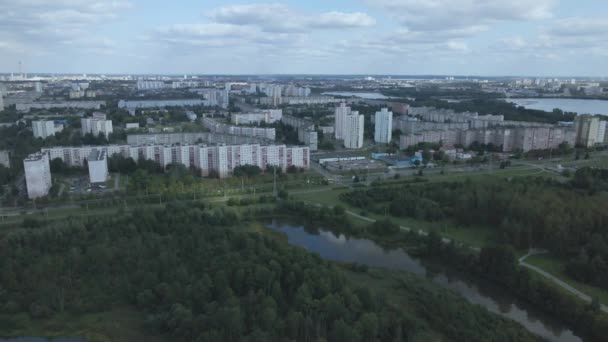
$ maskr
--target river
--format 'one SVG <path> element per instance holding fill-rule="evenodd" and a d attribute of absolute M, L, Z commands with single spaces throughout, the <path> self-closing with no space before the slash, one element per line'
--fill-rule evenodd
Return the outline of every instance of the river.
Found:
<path fill-rule="evenodd" d="M 507 99 L 508 102 L 511 102 L 529 109 L 535 109 L 550 112 L 554 110 L 552 109 L 558 108 L 565 112 L 575 112 L 579 114 L 597 114 L 608 115 L 608 100 L 575 99 L 562 99 L 540 98 L 524 98 L 522 99 Z"/>
<path fill-rule="evenodd" d="M 320 229 L 316 235 L 300 225 L 278 221 L 274 221 L 266 226 L 272 230 L 285 233 L 290 244 L 302 247 L 309 251 L 319 254 L 323 259 L 339 262 L 352 262 L 372 266 L 411 272 L 428 278 L 442 287 L 454 291 L 470 302 L 484 307 L 488 310 L 519 323 L 531 332 L 551 341 L 568 342 L 582 342 L 581 338 L 577 336 L 562 324 L 539 312 L 530 306 L 520 301 L 491 285 L 483 282 L 474 282 L 463 277 L 452 274 L 446 270 L 430 270 L 421 260 L 413 258 L 402 249 L 385 249 L 371 240 L 350 238 L 341 235 L 337 236 L 331 232 Z"/>
<path fill-rule="evenodd" d="M 353 92 L 341 91 L 337 91 L 335 92 L 325 92 L 320 95 L 324 95 L 336 96 L 349 97 L 358 97 L 363 99 L 374 100 L 382 100 L 389 99 L 392 97 L 388 97 L 380 93 L 376 92 Z"/>

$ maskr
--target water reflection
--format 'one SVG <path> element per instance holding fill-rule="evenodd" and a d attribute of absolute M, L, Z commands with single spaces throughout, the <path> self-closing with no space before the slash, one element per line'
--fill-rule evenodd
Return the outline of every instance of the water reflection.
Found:
<path fill-rule="evenodd" d="M 273 230 L 286 233 L 289 243 L 299 246 L 318 254 L 324 259 L 339 262 L 351 262 L 371 266 L 408 271 L 428 278 L 441 286 L 452 290 L 460 295 L 470 302 L 484 307 L 490 311 L 517 322 L 530 331 L 551 341 L 568 342 L 582 341 L 580 337 L 575 336 L 573 332 L 558 322 L 550 318 L 492 285 L 482 281 L 473 281 L 433 265 L 424 264 L 421 260 L 413 258 L 402 249 L 385 249 L 371 240 L 350 238 L 312 227 L 304 227 L 279 221 L 274 221 L 267 226 Z"/>

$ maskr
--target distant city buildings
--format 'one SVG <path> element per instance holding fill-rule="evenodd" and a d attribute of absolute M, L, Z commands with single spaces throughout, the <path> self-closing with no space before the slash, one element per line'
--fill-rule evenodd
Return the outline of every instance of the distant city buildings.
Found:
<path fill-rule="evenodd" d="M 81 131 L 82 135 L 91 134 L 96 137 L 102 134 L 106 137 L 109 137 L 110 134 L 113 133 L 113 128 L 112 121 L 106 119 L 106 115 L 104 113 L 94 112 L 92 117 L 86 118 L 81 118 Z"/>
<path fill-rule="evenodd" d="M 165 83 L 161 81 L 140 80 L 136 82 L 136 86 L 137 90 L 157 90 L 162 89 L 166 87 Z"/>
<path fill-rule="evenodd" d="M 28 198 L 34 199 L 47 196 L 52 186 L 52 181 L 50 167 L 49 155 L 43 152 L 30 155 L 23 161 Z"/>
<path fill-rule="evenodd" d="M 34 91 L 37 92 L 42 93 L 43 91 L 43 87 L 41 82 L 35 82 L 34 85 Z"/>
<path fill-rule="evenodd" d="M 310 147 L 310 151 L 318 151 L 318 133 L 315 129 L 315 125 L 311 120 L 299 118 L 292 116 L 288 115 L 284 115 L 281 120 L 283 124 L 294 127 L 298 133 L 298 141 Z"/>
<path fill-rule="evenodd" d="M 252 137 L 257 137 L 271 140 L 275 140 L 276 136 L 275 128 L 254 127 L 244 126 L 236 126 L 220 123 L 215 120 L 211 118 L 203 118 L 202 121 L 204 127 L 212 132 L 216 133 L 231 134 Z"/>
<path fill-rule="evenodd" d="M 87 160 L 89 174 L 90 184 L 104 184 L 108 179 L 108 167 L 106 151 L 102 149 L 93 148 L 89 154 Z"/>
<path fill-rule="evenodd" d="M 140 146 L 120 145 L 69 147 L 60 147 L 46 148 L 42 150 L 42 155 L 48 156 L 52 159 L 59 158 L 70 166 L 83 167 L 87 158 L 96 150 L 105 153 L 107 157 L 118 154 L 136 160 L 153 160 L 164 168 L 171 164 L 181 164 L 189 168 L 194 168 L 200 171 L 202 176 L 216 175 L 222 178 L 231 176 L 234 168 L 244 165 L 253 165 L 265 170 L 267 166 L 277 166 L 284 170 L 292 166 L 306 169 L 310 168 L 310 149 L 306 147 L 288 147 L 284 145 L 264 145 L 254 144 L 209 146 L 205 145 L 177 144 L 173 145 L 144 145 Z"/>
<path fill-rule="evenodd" d="M 129 110 L 133 110 L 143 108 L 155 108 L 178 107 L 201 106 L 207 106 L 209 102 L 199 99 L 177 99 L 173 100 L 120 100 L 118 104 L 118 108 L 123 108 Z"/>
<path fill-rule="evenodd" d="M 263 110 L 259 112 L 253 113 L 231 113 L 231 122 L 236 125 L 256 124 L 260 124 L 262 122 L 270 124 L 281 120 L 283 113 L 282 109 L 271 109 L 267 110 Z"/>
<path fill-rule="evenodd" d="M 32 109 L 52 109 L 61 108 L 84 109 L 101 109 L 101 107 L 106 105 L 105 101 L 59 101 L 57 102 L 47 102 L 25 103 L 16 103 L 16 109 L 19 111 L 28 112 Z"/>
<path fill-rule="evenodd" d="M 393 126 L 392 121 L 393 117 L 393 113 L 386 108 L 382 108 L 381 111 L 375 113 L 375 128 L 374 141 L 378 143 L 382 143 L 387 144 L 391 142 L 392 138 L 392 132 Z"/>
<path fill-rule="evenodd" d="M 63 125 L 55 125 L 54 121 L 41 120 L 39 121 L 32 121 L 32 126 L 33 134 L 35 138 L 39 138 L 46 139 L 47 137 L 54 136 L 55 134 L 63 129 Z"/>

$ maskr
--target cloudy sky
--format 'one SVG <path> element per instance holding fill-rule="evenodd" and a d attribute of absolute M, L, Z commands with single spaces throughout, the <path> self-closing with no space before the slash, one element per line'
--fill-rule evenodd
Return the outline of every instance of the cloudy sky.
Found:
<path fill-rule="evenodd" d="M 271 2 L 200 0 L 107 0 L 0 0 L 0 72 L 15 72 L 21 59 L 27 72 L 104 73 L 255 74 L 301 73 L 314 74 L 388 74 L 608 76 L 608 1 L 602 0 L 316 0 Z"/>

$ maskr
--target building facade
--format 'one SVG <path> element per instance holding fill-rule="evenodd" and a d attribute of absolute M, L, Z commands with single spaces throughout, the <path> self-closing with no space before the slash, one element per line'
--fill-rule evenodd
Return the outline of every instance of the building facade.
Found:
<path fill-rule="evenodd" d="M 111 120 L 106 120 L 106 115 L 102 113 L 94 113 L 92 117 L 86 118 L 81 118 L 81 131 L 82 135 L 89 134 L 89 133 L 94 136 L 98 136 L 102 134 L 107 137 L 113 132 L 113 125 Z"/>
<path fill-rule="evenodd" d="M 357 111 L 352 111 L 350 115 L 343 116 L 342 133 L 344 141 L 344 147 L 351 149 L 358 149 L 363 147 L 364 135 L 364 116 L 359 114 Z"/>
<path fill-rule="evenodd" d="M 105 150 L 95 148 L 90 151 L 87 161 L 90 181 L 91 184 L 101 184 L 105 183 L 108 179 L 108 173 L 107 154 Z"/>
<path fill-rule="evenodd" d="M 52 186 L 52 181 L 50 167 L 49 155 L 43 152 L 39 153 L 33 154 L 24 159 L 24 166 L 25 176 L 28 198 L 33 199 L 47 196 Z"/>
<path fill-rule="evenodd" d="M 381 111 L 375 113 L 375 128 L 374 141 L 378 143 L 382 143 L 387 144 L 391 142 L 392 138 L 392 133 L 393 125 L 392 123 L 393 113 L 386 108 L 382 108 Z"/>
<path fill-rule="evenodd" d="M 493 145 L 504 152 L 540 150 L 557 149 L 559 145 L 565 142 L 572 146 L 575 142 L 576 138 L 576 133 L 573 129 L 566 127 L 552 126 L 554 127 L 519 127 L 507 128 L 503 127 L 488 129 L 446 130 L 436 130 L 424 131 L 413 134 L 405 134 L 400 136 L 400 148 L 403 149 L 422 143 L 430 143 L 442 145 L 442 147 L 451 148 L 458 144 L 467 147 L 476 142 L 487 145 Z"/>
<path fill-rule="evenodd" d="M 42 121 L 32 121 L 32 126 L 33 134 L 35 138 L 39 138 L 46 139 L 47 137 L 55 135 L 56 131 L 54 121 L 40 120 Z"/>
<path fill-rule="evenodd" d="M 576 142 L 578 144 L 587 147 L 591 147 L 598 143 L 598 139 L 600 127 L 600 118 L 589 115 L 580 115 L 575 118 Z"/>
<path fill-rule="evenodd" d="M 254 165 L 264 169 L 269 165 L 281 167 L 284 171 L 291 166 L 307 169 L 310 167 L 310 148 L 305 146 L 289 147 L 282 145 L 264 145 L 254 144 L 209 146 L 205 145 L 177 144 L 173 145 L 143 145 L 139 146 L 121 145 L 70 147 L 60 147 L 46 148 L 41 151 L 52 159 L 59 158 L 69 165 L 76 167 L 83 167 L 95 149 L 104 152 L 107 157 L 117 154 L 127 157 L 133 158 L 136 162 L 140 160 L 152 160 L 164 168 L 170 164 L 181 164 L 189 168 L 191 167 L 199 170 L 202 176 L 208 176 L 215 173 L 222 178 L 231 176 L 234 168 L 243 165 Z"/>
<path fill-rule="evenodd" d="M 344 139 L 343 134 L 344 117 L 351 114 L 351 108 L 347 106 L 343 101 L 339 106 L 335 108 L 335 119 L 334 117 L 335 122 L 334 127 L 335 127 L 334 134 L 336 140 L 340 140 Z"/>

